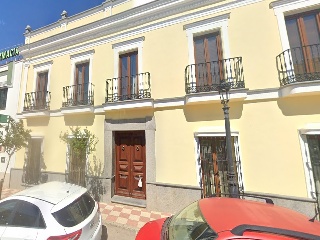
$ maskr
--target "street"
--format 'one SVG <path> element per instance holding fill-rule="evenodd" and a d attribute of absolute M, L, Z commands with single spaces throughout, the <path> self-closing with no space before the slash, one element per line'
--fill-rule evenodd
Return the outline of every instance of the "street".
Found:
<path fill-rule="evenodd" d="M 102 236 L 101 240 L 134 240 L 136 235 L 137 230 L 136 230 L 132 228 L 128 228 L 121 226 L 121 227 L 114 224 L 104 224 L 102 227 Z"/>

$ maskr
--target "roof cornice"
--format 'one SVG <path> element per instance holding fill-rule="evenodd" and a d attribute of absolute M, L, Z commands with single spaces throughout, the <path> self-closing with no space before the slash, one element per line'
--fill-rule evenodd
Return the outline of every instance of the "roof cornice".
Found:
<path fill-rule="evenodd" d="M 116 2 L 113 0 L 108 0 L 95 7 L 88 9 L 84 11 L 71 16 L 66 17 L 66 19 L 60 19 L 55 22 L 37 29 L 33 30 L 29 33 L 24 33 L 25 37 L 26 36 L 32 37 L 54 29 L 60 27 L 61 21 L 63 21 L 74 22 L 86 17 L 93 15 L 100 12 L 109 7 L 118 5 L 124 2 L 129 1 L 127 0 L 117 0 Z"/>
<path fill-rule="evenodd" d="M 123 30 L 144 24 L 187 11 L 223 1 L 224 0 L 186 0 L 182 1 L 174 0 L 158 0 L 160 1 L 151 2 L 103 19 L 66 31 L 30 44 L 26 44 L 20 47 L 20 52 L 26 57 L 31 57 L 46 51 L 45 49 L 50 48 L 50 50 L 58 49 L 82 42 L 87 41 Z M 40 31 L 47 31 L 49 30 L 44 28 Z M 238 2 L 244 1 L 246 0 L 238 0 Z M 78 38 L 79 34 L 81 34 L 81 38 Z M 28 54 L 26 56 L 26 50 L 28 50 Z M 68 42 L 64 40 L 68 38 Z"/>

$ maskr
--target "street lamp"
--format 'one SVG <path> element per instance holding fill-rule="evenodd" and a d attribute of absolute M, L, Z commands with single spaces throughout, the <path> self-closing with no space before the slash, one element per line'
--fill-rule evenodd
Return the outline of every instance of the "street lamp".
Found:
<path fill-rule="evenodd" d="M 226 155 L 228 166 L 228 171 L 227 176 L 229 191 L 230 197 L 231 197 L 235 198 L 239 196 L 234 165 L 234 163 L 232 157 L 232 153 L 231 134 L 230 125 L 229 112 L 229 108 L 228 104 L 230 97 L 230 92 L 231 84 L 230 82 L 222 81 L 218 87 L 221 103 L 223 106 L 222 108 L 224 112 L 225 125 L 226 137 Z"/>

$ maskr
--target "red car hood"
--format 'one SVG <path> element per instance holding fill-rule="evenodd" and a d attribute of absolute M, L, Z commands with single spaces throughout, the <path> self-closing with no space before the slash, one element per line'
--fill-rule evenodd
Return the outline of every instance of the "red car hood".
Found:
<path fill-rule="evenodd" d="M 161 232 L 162 226 L 166 218 L 162 218 L 157 220 L 151 221 L 145 224 L 139 231 L 135 239 L 136 240 L 160 240 L 161 236 Z"/>

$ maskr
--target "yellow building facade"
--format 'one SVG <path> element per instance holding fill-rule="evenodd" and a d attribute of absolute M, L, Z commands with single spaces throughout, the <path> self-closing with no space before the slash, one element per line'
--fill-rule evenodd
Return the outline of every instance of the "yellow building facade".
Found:
<path fill-rule="evenodd" d="M 140 206 L 153 210 L 175 212 L 188 203 L 203 196 L 220 195 L 228 192 L 224 113 L 221 104 L 219 90 L 222 82 L 231 87 L 229 104 L 233 161 L 238 191 L 250 194 L 261 194 L 273 198 L 278 204 L 297 209 L 313 217 L 320 188 L 319 160 L 320 156 L 320 84 L 320 38 L 320 1 L 282 0 L 275 1 L 257 0 L 228 1 L 198 0 L 175 1 L 171 0 L 149 1 L 119 0 L 105 2 L 98 6 L 73 16 L 63 12 L 57 22 L 34 30 L 28 26 L 25 33 L 25 45 L 19 49 L 24 58 L 24 63 L 18 116 L 24 120 L 26 127 L 32 130 L 32 147 L 19 152 L 11 176 L 11 186 L 18 188 L 25 184 L 26 169 L 36 165 L 37 181 L 66 180 L 71 170 L 70 149 L 58 136 L 76 126 L 90 130 L 99 139 L 94 156 L 104 169 L 99 178 L 105 190 L 102 197 L 104 202 L 115 202 Z M 94 157 L 89 156 L 85 166 L 87 170 Z M 27 155 L 33 160 L 25 160 Z"/>

